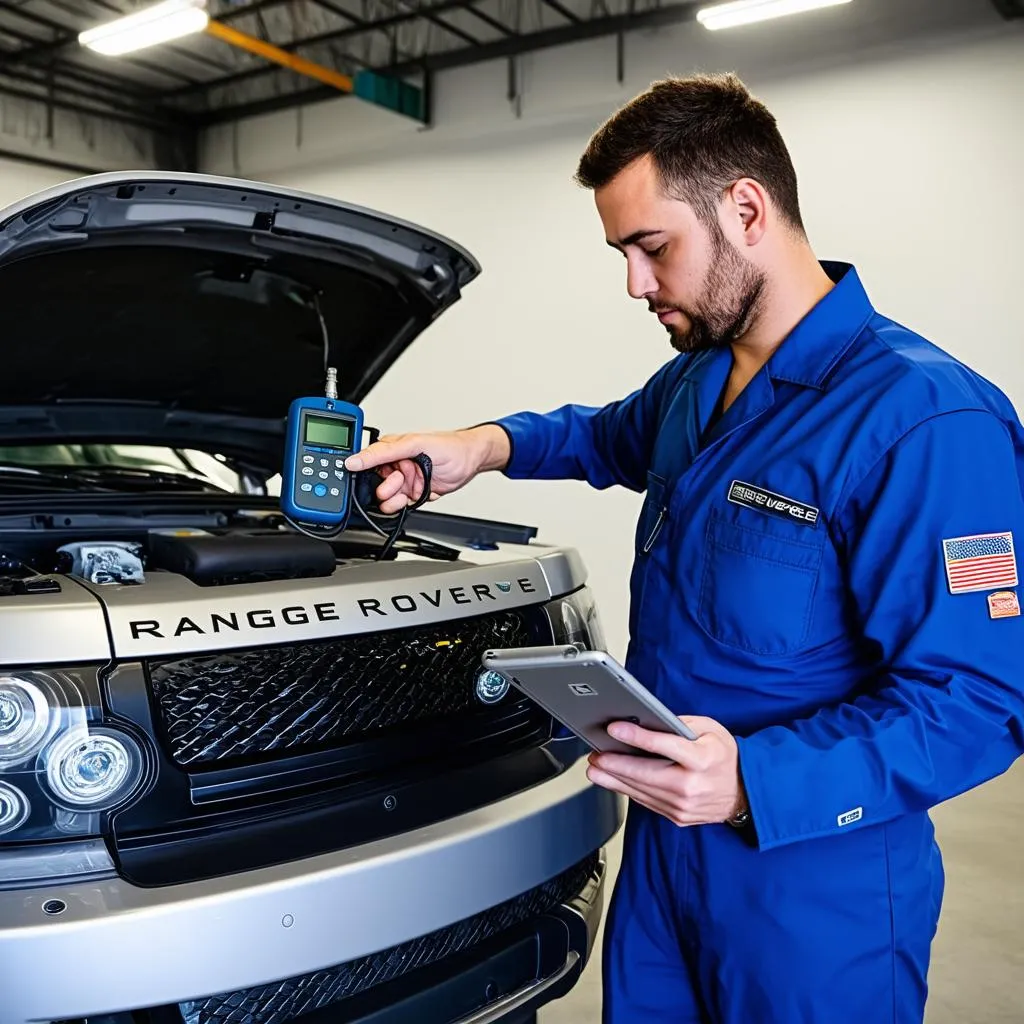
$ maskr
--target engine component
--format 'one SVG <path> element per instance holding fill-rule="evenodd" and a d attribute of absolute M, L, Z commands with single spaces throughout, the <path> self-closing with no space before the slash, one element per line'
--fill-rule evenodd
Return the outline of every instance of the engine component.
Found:
<path fill-rule="evenodd" d="M 58 555 L 70 562 L 70 567 L 59 570 L 80 577 L 94 584 L 136 584 L 144 582 L 144 569 L 141 557 L 141 545 L 129 542 L 105 541 L 101 542 L 74 542 L 58 548 Z"/>
<path fill-rule="evenodd" d="M 160 569 L 180 574 L 200 586 L 213 586 L 290 579 L 331 576 L 336 566 L 335 552 L 329 543 L 300 535 L 268 532 L 258 533 L 205 534 L 188 532 L 183 534 L 156 532 L 150 534 L 148 565 L 151 570 Z"/>

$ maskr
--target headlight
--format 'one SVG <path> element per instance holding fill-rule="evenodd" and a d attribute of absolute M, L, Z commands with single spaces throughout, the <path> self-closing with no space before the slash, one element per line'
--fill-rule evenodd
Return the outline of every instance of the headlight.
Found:
<path fill-rule="evenodd" d="M 18 669 L 0 670 L 0 860 L 8 861 L 8 843 L 28 844 L 58 840 L 95 840 L 109 831 L 110 815 L 138 795 L 146 780 L 151 759 L 147 756 L 144 738 L 130 734 L 131 727 L 104 720 L 97 670 L 68 668 L 44 672 Z"/>
<path fill-rule="evenodd" d="M 117 804 L 134 789 L 142 774 L 142 757 L 138 747 L 128 736 L 108 729 L 75 731 L 60 738 L 47 749 L 47 781 L 55 797 L 62 802 L 75 807 L 86 807 L 98 810 Z"/>

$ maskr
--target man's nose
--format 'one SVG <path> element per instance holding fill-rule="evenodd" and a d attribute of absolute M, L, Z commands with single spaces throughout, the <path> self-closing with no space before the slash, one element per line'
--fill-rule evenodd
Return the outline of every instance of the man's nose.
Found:
<path fill-rule="evenodd" d="M 657 290 L 657 285 L 645 261 L 630 259 L 627 265 L 627 292 L 633 299 L 641 299 L 653 295 Z"/>

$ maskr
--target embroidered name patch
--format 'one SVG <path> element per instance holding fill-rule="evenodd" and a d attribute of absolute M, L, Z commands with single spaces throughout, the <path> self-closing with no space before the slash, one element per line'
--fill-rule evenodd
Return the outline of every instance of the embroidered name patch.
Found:
<path fill-rule="evenodd" d="M 733 481 L 730 486 L 728 496 L 730 502 L 790 520 L 811 527 L 816 525 L 819 514 L 819 509 L 757 486 L 740 481 Z"/>
<path fill-rule="evenodd" d="M 950 593 L 954 594 L 1017 587 L 1018 581 L 1012 532 L 968 536 L 943 540 L 944 561 Z"/>
<path fill-rule="evenodd" d="M 999 591 L 988 596 L 988 603 L 990 618 L 995 619 L 1016 617 L 1021 615 L 1019 600 L 1015 591 Z"/>

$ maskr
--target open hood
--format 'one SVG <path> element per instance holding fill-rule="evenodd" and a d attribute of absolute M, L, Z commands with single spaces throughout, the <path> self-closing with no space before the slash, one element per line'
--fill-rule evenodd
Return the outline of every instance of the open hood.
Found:
<path fill-rule="evenodd" d="M 293 397 L 323 394 L 326 356 L 338 370 L 338 396 L 358 403 L 415 337 L 461 296 L 461 289 L 481 272 L 472 256 L 449 240 L 380 213 L 260 183 L 202 175 L 148 172 L 107 174 L 74 180 L 0 211 L 0 302 L 3 336 L 0 381 L 0 438 L 4 443 L 67 440 L 171 445 L 232 453 L 272 471 L 280 465 L 284 416 Z"/>

